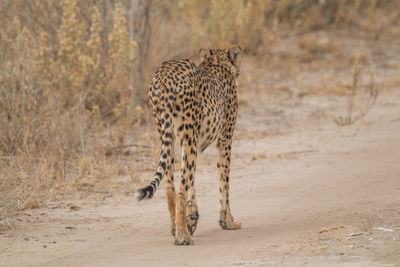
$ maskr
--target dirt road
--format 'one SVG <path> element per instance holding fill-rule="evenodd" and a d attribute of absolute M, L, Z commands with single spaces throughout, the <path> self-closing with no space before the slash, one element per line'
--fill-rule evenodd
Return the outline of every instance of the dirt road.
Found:
<path fill-rule="evenodd" d="M 216 151 L 213 147 L 200 157 L 196 181 L 200 218 L 193 246 L 176 247 L 169 233 L 164 185 L 153 200 L 137 203 L 130 192 L 140 184 L 134 184 L 128 179 L 121 178 L 118 182 L 131 190 L 125 193 L 90 193 L 75 191 L 62 195 L 38 209 L 22 211 L 10 217 L 11 230 L 0 233 L 0 266 L 233 266 L 238 265 L 253 266 L 302 265 L 391 266 L 400 264 L 400 103 L 400 91 L 390 90 L 381 93 L 376 104 L 365 118 L 351 126 L 340 127 L 331 121 L 343 107 L 343 99 L 335 96 L 311 96 L 288 98 L 284 95 L 246 94 L 241 97 L 241 110 L 233 148 L 231 179 L 231 205 L 234 218 L 242 223 L 243 229 L 235 231 L 223 231 L 218 225 L 218 195 L 215 160 Z M 140 173 L 143 179 L 150 179 L 152 171 Z"/>

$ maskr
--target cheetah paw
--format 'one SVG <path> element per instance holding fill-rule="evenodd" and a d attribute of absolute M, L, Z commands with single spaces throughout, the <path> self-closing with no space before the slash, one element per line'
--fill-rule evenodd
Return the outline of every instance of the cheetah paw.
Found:
<path fill-rule="evenodd" d="M 241 227 L 241 223 L 239 222 L 234 221 L 233 217 L 229 214 L 227 215 L 225 211 L 221 211 L 220 214 L 219 224 L 223 228 L 221 229 L 230 230 L 240 229 Z"/>
<path fill-rule="evenodd" d="M 241 223 L 236 221 L 231 221 L 227 220 L 229 221 L 224 221 L 220 220 L 219 222 L 221 227 L 223 228 L 221 229 L 228 230 L 233 230 L 240 229 L 241 227 Z"/>
<path fill-rule="evenodd" d="M 182 230 L 178 230 L 176 233 L 175 238 L 175 245 L 193 245 L 193 241 L 191 237 L 186 231 Z"/>

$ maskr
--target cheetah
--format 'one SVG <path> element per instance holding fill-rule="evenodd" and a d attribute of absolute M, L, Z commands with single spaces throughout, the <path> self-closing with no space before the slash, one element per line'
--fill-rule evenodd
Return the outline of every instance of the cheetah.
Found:
<path fill-rule="evenodd" d="M 175 239 L 175 245 L 193 245 L 192 237 L 195 231 L 199 217 L 194 185 L 197 154 L 203 151 L 216 141 L 216 146 L 218 150 L 218 159 L 217 163 L 219 183 L 220 199 L 219 223 L 222 229 L 241 229 L 241 223 L 233 220 L 229 203 L 229 180 L 232 140 L 238 109 L 237 88 L 235 80 L 239 75 L 239 54 L 241 50 L 240 46 L 236 45 L 230 48 L 222 49 L 199 49 L 202 61 L 198 67 L 190 60 L 172 60 L 164 62 L 156 71 L 148 89 L 148 102 L 161 139 L 161 155 L 154 178 L 148 186 L 138 190 L 136 196 L 139 201 L 152 198 L 161 181 L 165 176 L 167 185 L 166 194 L 170 219 L 170 230 Z M 182 153 L 181 167 L 182 171 L 179 192 L 175 193 L 174 178 L 174 167 L 175 163 L 174 144 L 176 139 L 180 142 Z"/>

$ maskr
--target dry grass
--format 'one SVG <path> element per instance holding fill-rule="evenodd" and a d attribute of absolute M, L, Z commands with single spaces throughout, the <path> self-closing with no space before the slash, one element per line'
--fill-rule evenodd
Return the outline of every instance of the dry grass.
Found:
<path fill-rule="evenodd" d="M 4 41 L 0 46 L 2 52 L 0 62 L 0 215 L 9 210 L 31 208 L 38 206 L 43 194 L 51 189 L 69 187 L 79 178 L 100 171 L 100 177 L 107 177 L 117 174 L 120 167 L 117 163 L 105 159 L 108 140 L 102 140 L 102 132 L 106 131 L 110 124 L 118 125 L 117 132 L 108 136 L 116 136 L 117 142 L 123 143 L 124 135 L 134 126 L 141 123 L 143 113 L 133 98 L 130 72 L 134 59 L 135 43 L 130 41 L 121 5 L 115 4 L 112 27 L 105 33 L 98 8 L 93 6 L 89 25 L 80 15 L 80 9 L 76 1 L 64 1 L 62 7 L 63 15 L 57 31 L 57 39 L 54 43 L 44 29 L 30 28 L 21 22 L 18 3 L 10 5 L 14 12 L 13 23 L 6 26 L 0 33 L 0 39 Z M 42 2 L 36 2 L 33 7 L 41 6 Z M 103 51 L 105 42 L 109 48 Z M 107 38 L 101 38 L 101 34 L 106 34 Z"/>
<path fill-rule="evenodd" d="M 309 36 L 305 36 L 299 40 L 299 47 L 303 49 L 307 52 L 311 54 L 325 54 L 330 53 L 335 55 L 339 55 L 341 54 L 341 50 L 339 46 L 335 43 L 335 41 L 328 38 L 310 38 Z"/>

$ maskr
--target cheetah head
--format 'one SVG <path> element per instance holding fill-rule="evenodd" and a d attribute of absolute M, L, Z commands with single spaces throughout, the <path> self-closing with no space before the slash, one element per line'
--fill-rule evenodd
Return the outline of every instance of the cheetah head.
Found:
<path fill-rule="evenodd" d="M 241 50 L 241 48 L 239 45 L 235 45 L 230 48 L 220 49 L 200 49 L 200 55 L 202 56 L 204 63 L 213 62 L 211 63 L 219 64 L 223 63 L 229 67 L 234 78 L 238 77 L 240 73 L 240 59 L 239 54 Z"/>

